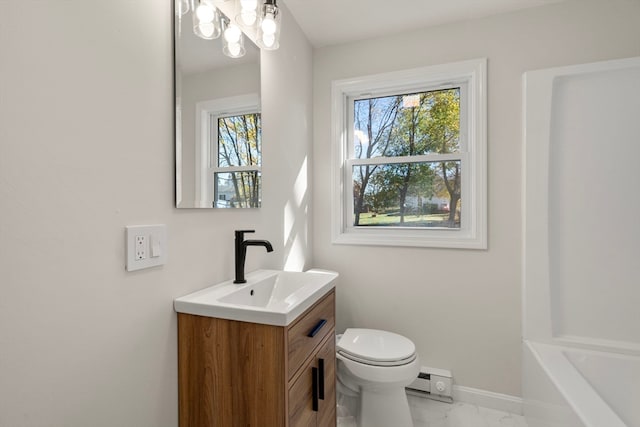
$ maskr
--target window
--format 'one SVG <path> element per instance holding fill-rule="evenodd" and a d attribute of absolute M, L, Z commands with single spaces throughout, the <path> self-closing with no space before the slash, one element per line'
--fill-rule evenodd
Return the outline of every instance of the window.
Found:
<path fill-rule="evenodd" d="M 202 165 L 195 170 L 203 170 L 196 178 L 196 190 L 206 206 L 221 208 L 255 208 L 261 206 L 261 118 L 256 94 L 213 100 L 197 104 L 197 120 L 196 127 L 200 132 L 199 152 L 195 160 Z"/>
<path fill-rule="evenodd" d="M 261 201 L 260 187 L 261 170 L 261 134 L 260 113 L 256 112 L 247 113 L 221 117 L 212 116 L 217 123 L 216 129 L 217 139 L 217 160 L 217 167 L 213 167 L 214 193 L 217 207 L 248 208 L 260 207 Z"/>
<path fill-rule="evenodd" d="M 332 222 L 334 243 L 404 246 L 486 248 L 486 60 L 476 60 L 333 82 L 332 92 L 332 124 L 334 136 L 334 188 Z"/>

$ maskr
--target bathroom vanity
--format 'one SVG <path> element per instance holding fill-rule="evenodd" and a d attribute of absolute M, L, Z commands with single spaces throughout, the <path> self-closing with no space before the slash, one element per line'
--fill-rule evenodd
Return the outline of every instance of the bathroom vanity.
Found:
<path fill-rule="evenodd" d="M 179 368 L 179 427 L 229 427 L 242 426 L 263 427 L 336 426 L 336 397 L 335 384 L 336 370 L 335 347 L 335 291 L 332 283 L 337 274 L 332 276 L 317 276 L 328 283 L 316 288 L 312 296 L 300 297 L 304 310 L 288 320 L 277 321 L 269 320 L 270 323 L 286 323 L 282 325 L 217 317 L 202 313 L 203 305 L 226 299 L 202 292 L 176 300 L 175 305 L 178 312 Z M 248 276 L 248 283 L 235 292 L 245 294 L 247 299 L 242 305 L 250 309 L 249 303 L 265 292 L 257 281 Z M 278 299 L 276 285 L 271 287 L 270 303 Z M 255 309 L 260 317 L 269 307 L 260 306 Z M 289 289 L 287 298 L 292 301 L 296 292 Z M 195 303 L 196 299 L 201 302 L 200 309 Z M 231 307 L 221 307 L 232 313 Z M 185 306 L 187 302 L 193 303 L 190 308 Z M 288 288 L 282 282 L 280 288 Z"/>

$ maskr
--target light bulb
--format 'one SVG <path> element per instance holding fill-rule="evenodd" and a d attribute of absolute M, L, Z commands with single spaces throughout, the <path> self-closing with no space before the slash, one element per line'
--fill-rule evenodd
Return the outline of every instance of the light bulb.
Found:
<path fill-rule="evenodd" d="M 214 35 L 215 29 L 213 22 L 201 22 L 198 26 L 198 30 L 200 34 L 204 37 L 210 38 Z"/>
<path fill-rule="evenodd" d="M 229 26 L 225 29 L 224 33 L 224 37 L 226 41 L 230 44 L 232 43 L 236 43 L 237 44 L 240 39 L 241 35 L 241 31 L 240 30 L 237 26 L 233 24 L 229 24 Z"/>
<path fill-rule="evenodd" d="M 260 22 L 258 28 L 258 43 L 261 48 L 269 50 L 273 50 L 278 49 L 279 45 L 280 22 L 281 16 L 275 3 L 275 0 L 272 0 L 273 4 L 269 2 L 265 3 L 261 13 Z"/>
<path fill-rule="evenodd" d="M 245 52 L 244 43 L 241 32 L 235 41 L 230 41 L 225 35 L 223 47 L 223 53 L 227 56 L 233 58 L 238 58 L 244 56 Z"/>
<path fill-rule="evenodd" d="M 243 9 L 240 15 L 242 23 L 247 26 L 252 26 L 256 22 L 257 16 L 255 10 L 249 10 Z"/>
<path fill-rule="evenodd" d="M 228 46 L 228 50 L 230 55 L 234 57 L 240 56 L 239 55 L 241 51 L 241 46 L 239 43 L 235 42 L 236 43 L 229 43 Z"/>
<path fill-rule="evenodd" d="M 213 7 L 207 4 L 201 3 L 196 10 L 196 15 L 198 20 L 202 23 L 208 23 L 213 22 L 215 15 L 215 11 Z"/>
<path fill-rule="evenodd" d="M 242 9 L 249 10 L 254 10 L 257 8 L 257 4 L 258 4 L 257 0 L 240 0 L 240 4 Z"/>
<path fill-rule="evenodd" d="M 275 34 L 277 28 L 275 20 L 273 14 L 268 13 L 264 17 L 261 24 L 261 27 L 264 34 Z"/>
<path fill-rule="evenodd" d="M 263 44 L 267 47 L 270 47 L 274 45 L 275 41 L 275 35 L 273 34 L 268 34 L 265 32 L 264 34 L 263 32 L 262 40 Z"/>

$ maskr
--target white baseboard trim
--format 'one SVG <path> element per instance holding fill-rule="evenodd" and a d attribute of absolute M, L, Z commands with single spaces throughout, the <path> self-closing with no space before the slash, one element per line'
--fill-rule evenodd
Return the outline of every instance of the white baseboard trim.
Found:
<path fill-rule="evenodd" d="M 521 398 L 514 396 L 463 386 L 453 385 L 452 392 L 454 401 L 458 401 L 498 410 L 519 415 L 523 415 L 523 402 Z"/>

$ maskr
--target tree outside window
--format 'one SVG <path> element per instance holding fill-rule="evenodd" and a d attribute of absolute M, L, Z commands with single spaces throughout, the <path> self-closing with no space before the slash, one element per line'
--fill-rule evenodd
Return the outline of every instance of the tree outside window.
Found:
<path fill-rule="evenodd" d="M 259 113 L 249 113 L 217 118 L 217 171 L 214 175 L 215 198 L 217 207 L 246 208 L 260 207 L 261 203 L 261 175 L 260 171 L 261 163 L 261 118 Z"/>
<path fill-rule="evenodd" d="M 353 226 L 395 226 L 460 228 L 461 180 L 460 161 L 426 161 L 421 157 L 460 152 L 460 87 L 445 89 L 381 97 L 360 98 L 353 101 L 353 151 L 354 159 L 376 159 L 366 164 L 358 164 L 357 160 L 353 161 Z"/>

